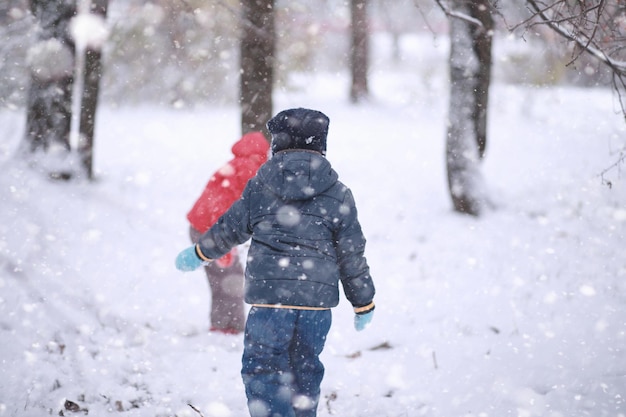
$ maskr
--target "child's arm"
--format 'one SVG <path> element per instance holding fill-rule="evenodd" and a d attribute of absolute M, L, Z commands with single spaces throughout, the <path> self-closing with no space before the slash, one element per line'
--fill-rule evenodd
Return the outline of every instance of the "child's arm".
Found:
<path fill-rule="evenodd" d="M 247 194 L 245 189 L 242 197 L 233 204 L 217 221 L 212 227 L 200 237 L 197 244 L 182 251 L 178 256 L 176 260 L 176 267 L 182 271 L 192 271 L 207 263 L 219 258 L 226 254 L 234 247 L 246 241 L 250 238 L 251 234 L 249 227 L 248 201 L 244 196 Z"/>
<path fill-rule="evenodd" d="M 336 245 L 342 284 L 346 296 L 353 306 L 356 315 L 355 320 L 355 328 L 360 331 L 371 321 L 375 305 L 373 301 L 375 290 L 374 285 L 364 253 L 366 241 L 357 217 L 357 210 L 351 193 L 347 191 L 343 204 L 350 209 L 343 212 L 349 213 L 344 217 L 341 227 L 337 232 Z"/>

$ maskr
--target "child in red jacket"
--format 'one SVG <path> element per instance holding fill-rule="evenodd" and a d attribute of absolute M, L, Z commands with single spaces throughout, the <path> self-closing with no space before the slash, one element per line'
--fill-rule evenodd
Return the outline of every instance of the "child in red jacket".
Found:
<path fill-rule="evenodd" d="M 251 132 L 246 134 L 231 147 L 234 158 L 214 173 L 208 182 L 204 190 L 187 215 L 190 226 L 190 237 L 193 244 L 197 243 L 199 237 L 211 227 L 223 213 L 227 211 L 234 202 L 239 199 L 249 179 L 253 177 L 261 165 L 266 162 L 269 148 L 269 143 L 261 132 Z M 205 270 L 210 286 L 212 297 L 210 318 L 212 331 L 234 334 L 242 332 L 245 325 L 243 295 L 243 270 L 236 247 L 232 251 L 216 261 L 205 266 Z"/>

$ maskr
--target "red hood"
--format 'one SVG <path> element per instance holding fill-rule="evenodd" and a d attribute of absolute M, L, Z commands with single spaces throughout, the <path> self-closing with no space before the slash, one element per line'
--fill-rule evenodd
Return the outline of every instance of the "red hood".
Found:
<path fill-rule="evenodd" d="M 261 132 L 251 132 L 242 136 L 242 138 L 233 145 L 231 151 L 237 157 L 244 157 L 252 155 L 260 155 L 266 158 L 269 148 L 269 143 Z"/>

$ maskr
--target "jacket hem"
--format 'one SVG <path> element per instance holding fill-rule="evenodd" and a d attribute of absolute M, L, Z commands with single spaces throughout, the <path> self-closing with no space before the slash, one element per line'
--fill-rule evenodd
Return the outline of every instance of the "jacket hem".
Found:
<path fill-rule="evenodd" d="M 256 304 L 251 304 L 252 307 L 269 308 L 285 309 L 308 310 L 329 310 L 332 308 L 328 307 L 322 307 L 300 306 L 289 305 L 277 304 L 258 304 L 254 303 Z"/>

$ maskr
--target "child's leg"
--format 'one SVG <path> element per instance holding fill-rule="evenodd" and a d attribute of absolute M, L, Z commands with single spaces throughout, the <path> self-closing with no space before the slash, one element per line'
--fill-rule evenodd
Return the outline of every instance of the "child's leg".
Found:
<path fill-rule="evenodd" d="M 294 375 L 294 387 L 295 391 L 294 408 L 296 417 L 315 417 L 320 395 L 320 387 L 324 373 L 324 367 L 319 358 L 324 346 L 331 324 L 332 318 L 330 310 L 316 311 L 303 310 L 299 312 L 299 317 L 296 325 L 295 334 L 290 347 L 290 360 L 292 371 Z"/>
<path fill-rule="evenodd" d="M 212 262 L 204 268 L 209 284 L 211 292 L 211 311 L 210 315 L 211 329 L 231 333 L 239 333 L 244 330 L 245 320 L 243 294 L 243 269 L 236 255 L 234 261 L 229 267 L 221 268 L 216 262 Z M 191 226 L 189 232 L 192 243 L 196 244 L 202 234 Z"/>
<path fill-rule="evenodd" d="M 210 317 L 212 330 L 234 333 L 239 333 L 243 331 L 245 323 L 243 296 L 243 269 L 237 256 L 231 266 L 222 269 L 215 261 L 205 267 L 205 271 L 208 279 L 211 290 L 211 310 Z"/>
<path fill-rule="evenodd" d="M 296 310 L 252 307 L 247 318 L 244 342 L 244 349 L 242 361 L 242 376 L 245 387 L 250 415 L 256 417 L 278 416 L 283 417 L 295 417 L 292 401 L 293 393 L 292 384 L 293 378 L 289 362 L 289 348 L 297 318 Z"/>

